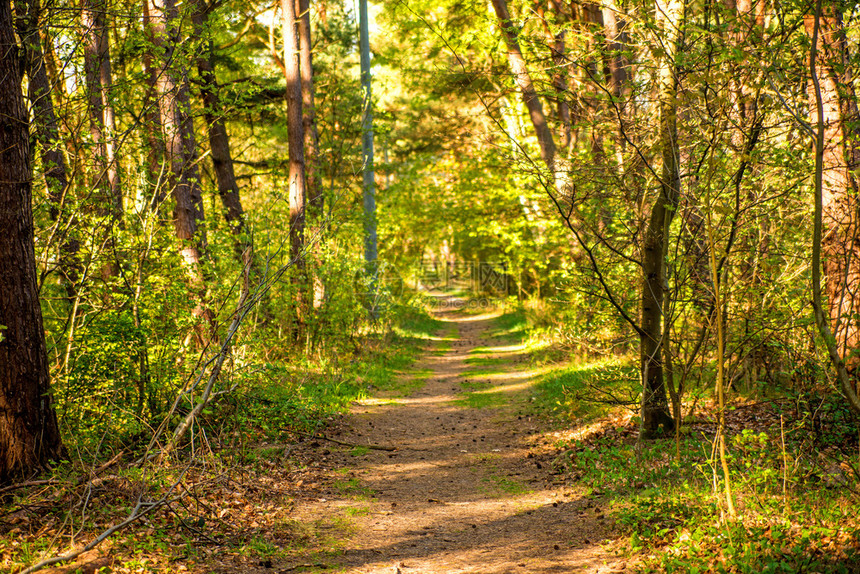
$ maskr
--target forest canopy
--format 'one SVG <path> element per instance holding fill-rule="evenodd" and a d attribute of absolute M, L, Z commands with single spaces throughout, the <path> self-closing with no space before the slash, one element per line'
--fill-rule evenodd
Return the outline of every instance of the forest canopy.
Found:
<path fill-rule="evenodd" d="M 430 292 L 462 288 L 474 299 L 527 317 L 528 332 L 551 349 L 534 360 L 558 363 L 598 357 L 623 363 L 625 397 L 609 380 L 591 385 L 592 401 L 631 408 L 637 441 L 675 438 L 661 448 L 680 461 L 682 440 L 707 402 L 713 452 L 715 504 L 722 516 L 737 517 L 731 485 L 731 443 L 738 434 L 725 420 L 738 401 L 790 403 L 815 432 L 836 424 L 840 448 L 856 450 L 860 353 L 860 217 L 857 209 L 860 132 L 855 71 L 860 55 L 856 5 L 833 0 L 573 0 L 402 0 L 381 2 L 188 0 L 0 0 L 0 116 L 0 449 L 0 486 L 99 466 L 121 454 L 143 468 L 197 453 L 204 443 L 214 452 L 285 433 L 312 437 L 377 385 L 371 374 L 404 368 L 433 334 Z M 557 402 L 565 425 L 577 424 L 568 390 Z"/>

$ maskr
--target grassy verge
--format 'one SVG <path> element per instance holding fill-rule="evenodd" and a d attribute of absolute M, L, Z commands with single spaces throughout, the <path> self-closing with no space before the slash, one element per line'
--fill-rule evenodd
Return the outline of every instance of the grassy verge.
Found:
<path fill-rule="evenodd" d="M 531 362 L 545 365 L 530 407 L 553 418 L 565 429 L 555 466 L 566 473 L 571 483 L 585 486 L 602 499 L 621 539 L 620 551 L 629 556 L 628 570 L 641 572 L 838 573 L 860 572 L 860 517 L 855 510 L 860 502 L 860 470 L 855 419 L 842 405 L 788 395 L 768 396 L 766 402 L 734 392 L 727 418 L 728 465 L 736 516 L 728 516 L 724 475 L 714 447 L 716 413 L 708 386 L 688 390 L 684 413 L 696 402 L 696 417 L 686 421 L 677 444 L 673 437 L 654 441 L 638 441 L 638 404 L 640 385 L 634 357 L 566 357 L 557 346 L 549 345 L 529 354 Z M 493 335 L 523 342 L 548 337 L 530 323 L 528 314 L 520 311 L 498 318 Z M 467 397 L 470 402 L 487 401 L 474 392 Z"/>
<path fill-rule="evenodd" d="M 737 517 L 727 516 L 723 480 L 718 460 L 713 459 L 713 435 L 695 431 L 681 440 L 676 458 L 672 441 L 649 441 L 637 445 L 631 428 L 614 428 L 598 436 L 568 443 L 563 462 L 574 478 L 605 495 L 615 520 L 625 538 L 626 553 L 639 558 L 638 572 L 856 572 L 860 562 L 860 522 L 855 514 L 857 477 L 837 474 L 795 442 L 781 450 L 781 437 L 766 432 L 742 431 L 731 438 L 729 465 Z"/>
<path fill-rule="evenodd" d="M 13 572 L 87 542 L 126 519 L 137 502 L 154 503 L 152 511 L 110 537 L 98 550 L 86 554 L 77 564 L 84 571 L 174 572 L 249 571 L 272 568 L 293 571 L 326 570 L 339 553 L 354 516 L 364 512 L 360 506 L 324 520 L 298 522 L 291 514 L 292 499 L 313 492 L 319 497 L 345 490 L 357 496 L 353 482 L 318 483 L 312 471 L 302 480 L 302 473 L 319 465 L 319 450 L 311 450 L 310 460 L 297 459 L 296 443 L 325 427 L 370 389 L 396 388 L 399 376 L 429 344 L 436 345 L 444 325 L 419 307 L 398 309 L 392 332 L 363 334 L 353 353 L 336 356 L 285 360 L 285 351 L 274 349 L 271 360 L 254 369 L 235 369 L 223 378 L 223 389 L 234 387 L 201 412 L 183 443 L 165 460 L 135 463 L 152 435 L 145 433 L 127 445 L 124 455 L 98 471 L 93 469 L 117 452 L 81 440 L 69 443 L 74 458 L 54 468 L 45 481 L 10 491 L 0 498 L 0 571 Z M 166 428 L 172 429 L 191 407 L 183 403 Z M 417 373 L 412 384 L 419 384 L 429 373 Z M 355 449 L 354 457 L 367 454 Z"/>

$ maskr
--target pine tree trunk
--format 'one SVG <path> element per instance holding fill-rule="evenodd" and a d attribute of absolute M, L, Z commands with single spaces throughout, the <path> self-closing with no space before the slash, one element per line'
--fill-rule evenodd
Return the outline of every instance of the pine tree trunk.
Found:
<path fill-rule="evenodd" d="M 47 73 L 39 26 L 40 8 L 38 0 L 28 0 L 25 6 L 19 4 L 19 9 L 26 12 L 26 17 L 20 21 L 24 27 L 18 31 L 23 43 L 28 79 L 28 99 L 32 107 L 36 141 L 39 145 L 47 190 L 51 218 L 66 235 L 60 238 L 60 254 L 58 267 L 69 296 L 73 298 L 80 273 L 78 254 L 81 245 L 75 234 L 74 223 L 65 220 L 63 208 L 68 190 L 68 173 L 52 97 L 52 87 Z"/>
<path fill-rule="evenodd" d="M 305 263 L 304 258 L 307 191 L 306 172 L 304 149 L 304 130 L 302 104 L 302 80 L 299 60 L 300 50 L 294 0 L 281 0 L 283 23 L 284 57 L 288 119 L 289 182 L 291 259 L 298 269 L 296 285 L 297 318 L 300 326 L 304 320 L 306 286 L 305 281 Z"/>
<path fill-rule="evenodd" d="M 212 53 L 211 40 L 207 29 L 209 13 L 206 4 L 203 0 L 197 0 L 192 17 L 196 35 L 202 42 L 202 47 L 196 61 L 201 82 L 200 91 L 204 106 L 204 116 L 206 120 L 212 160 L 216 177 L 219 195 L 224 211 L 225 220 L 234 234 L 238 236 L 244 232 L 244 214 L 238 184 L 236 179 L 228 134 L 223 116 L 222 104 L 219 95 L 219 89 L 212 61 Z M 244 248 L 241 241 L 236 241 L 236 251 L 240 261 Z"/>
<path fill-rule="evenodd" d="M 210 333 L 204 334 L 198 326 L 197 332 L 198 346 L 205 344 L 206 340 L 214 334 L 214 315 L 207 305 L 202 262 L 206 239 L 198 224 L 204 220 L 204 215 L 199 173 L 196 163 L 197 158 L 196 145 L 190 107 L 187 73 L 175 60 L 178 43 L 178 14 L 174 0 L 144 0 L 148 4 L 146 14 L 149 35 L 158 56 L 156 65 L 155 90 L 158 99 L 159 121 L 162 132 L 166 160 L 169 166 L 168 181 L 175 202 L 173 214 L 174 232 L 179 242 L 180 252 L 190 287 L 196 294 L 197 305 L 192 314 L 208 323 Z"/>
<path fill-rule="evenodd" d="M 111 98 L 112 78 L 109 43 L 106 25 L 107 4 L 105 0 L 84 0 L 82 8 L 82 23 L 84 30 L 84 63 L 90 118 L 90 133 L 96 148 L 95 156 L 96 160 L 94 183 L 94 189 L 99 189 L 99 196 L 96 202 L 97 209 L 101 214 L 110 215 L 112 219 L 118 219 L 122 213 L 122 192 L 116 150 L 116 137 L 115 114 Z"/>
<path fill-rule="evenodd" d="M 680 188 L 680 163 L 677 139 L 677 84 L 675 57 L 680 46 L 684 12 L 684 0 L 658 1 L 657 11 L 663 33 L 665 53 L 660 57 L 658 66 L 659 134 L 662 151 L 662 166 L 659 192 L 653 203 L 642 246 L 642 274 L 640 292 L 640 367 L 643 387 L 642 410 L 643 438 L 654 437 L 662 427 L 665 434 L 674 429 L 674 422 L 669 412 L 663 365 L 664 330 L 666 323 L 663 318 L 664 298 L 668 296 L 668 282 L 666 260 L 668 253 L 669 229 L 677 207 Z"/>
<path fill-rule="evenodd" d="M 554 178 L 556 177 L 556 146 L 539 98 L 535 89 L 520 48 L 517 31 L 513 23 L 505 0 L 491 0 L 503 33 L 508 51 L 509 64 L 513 73 L 523 101 L 527 108 L 538 140 L 541 156 Z"/>
<path fill-rule="evenodd" d="M 0 226 L 4 231 L 0 236 L 0 326 L 0 414 L 0 484 L 30 474 L 61 454 L 62 448 L 57 421 L 49 392 L 48 360 L 40 305 L 37 291 L 32 208 L 29 133 L 28 117 L 21 89 L 21 74 L 9 0 L 0 0 L 0 53 L 5 54 L 0 60 L 0 117 L 5 118 L 0 124 Z"/>
<path fill-rule="evenodd" d="M 324 195 L 321 176 L 319 150 L 319 136 L 316 118 L 310 12 L 310 0 L 296 0 L 297 15 L 299 19 L 300 69 L 302 80 L 303 120 L 308 197 L 307 208 L 311 236 L 315 242 L 313 248 L 314 258 L 317 269 L 321 266 L 322 252 L 322 235 L 325 229 Z M 325 285 L 323 279 L 318 272 L 313 272 L 313 308 L 320 308 L 325 300 Z"/>
<path fill-rule="evenodd" d="M 860 349 L 860 322 L 857 318 L 860 313 L 860 222 L 858 198 L 860 187 L 854 174 L 860 165 L 860 147 L 855 133 L 847 132 L 846 127 L 856 125 L 858 112 L 853 88 L 854 84 L 841 13 L 837 10 L 825 7 L 820 22 L 817 56 L 815 64 L 820 86 L 824 147 L 822 178 L 822 212 L 824 232 L 822 242 L 824 281 L 830 327 L 839 354 L 856 384 L 860 362 L 855 350 Z M 815 87 L 810 81 L 809 96 L 812 120 L 818 122 Z M 813 19 L 806 18 L 806 29 L 811 38 Z"/>
<path fill-rule="evenodd" d="M 300 71 L 302 83 L 302 99 L 303 125 L 305 144 L 305 158 L 307 191 L 308 195 L 307 206 L 310 218 L 316 223 L 323 216 L 324 201 L 321 182 L 319 175 L 319 135 L 317 127 L 314 97 L 314 90 L 310 12 L 309 0 L 296 0 L 300 51 Z"/>

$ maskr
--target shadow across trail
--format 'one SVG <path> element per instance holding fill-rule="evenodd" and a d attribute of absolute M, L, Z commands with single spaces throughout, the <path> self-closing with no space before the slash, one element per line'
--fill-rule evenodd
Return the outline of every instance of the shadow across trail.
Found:
<path fill-rule="evenodd" d="M 395 452 L 374 451 L 350 458 L 348 472 L 353 493 L 363 493 L 361 514 L 355 517 L 355 528 L 337 562 L 348 572 L 494 573 L 513 572 L 608 572 L 625 567 L 604 546 L 611 529 L 596 498 L 586 496 L 586 490 L 565 484 L 554 472 L 545 452 L 541 452 L 542 421 L 528 412 L 535 374 L 522 364 L 527 354 L 524 346 L 490 338 L 486 334 L 498 312 L 470 315 L 445 298 L 436 316 L 447 324 L 449 348 L 443 352 L 430 349 L 412 369 L 425 374 L 426 383 L 406 397 L 378 395 L 356 406 L 337 438 L 341 441 L 397 447 Z M 320 513 L 356 503 L 346 488 L 341 498 L 316 502 Z"/>

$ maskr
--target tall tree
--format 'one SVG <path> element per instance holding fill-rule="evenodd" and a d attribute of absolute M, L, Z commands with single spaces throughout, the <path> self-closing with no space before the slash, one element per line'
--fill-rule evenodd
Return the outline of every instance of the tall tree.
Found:
<path fill-rule="evenodd" d="M 300 65 L 300 51 L 295 0 L 281 0 L 283 24 L 284 58 L 288 115 L 289 190 L 290 210 L 290 229 L 291 259 L 298 268 L 297 293 L 298 317 L 300 325 L 304 319 L 303 315 L 306 286 L 305 281 L 305 263 L 304 259 L 307 186 L 304 147 L 304 132 L 302 102 L 302 79 Z"/>
<path fill-rule="evenodd" d="M 365 261 L 368 267 L 370 284 L 369 294 L 371 301 L 371 316 L 375 318 L 377 313 L 374 301 L 376 297 L 376 284 L 377 278 L 376 269 L 378 256 L 377 245 L 376 211 L 374 161 L 373 106 L 371 84 L 371 65 L 369 37 L 369 26 L 367 0 L 359 0 L 360 56 L 361 80 L 364 93 L 362 121 L 363 193 L 364 219 Z"/>
<path fill-rule="evenodd" d="M 68 173 L 59 127 L 52 97 L 53 90 L 47 71 L 46 61 L 41 41 L 40 8 L 39 0 L 27 0 L 18 4 L 18 8 L 25 17 L 19 19 L 19 34 L 21 38 L 28 83 L 28 99 L 33 111 L 35 138 L 39 145 L 50 207 L 50 215 L 60 232 L 60 247 L 59 270 L 70 294 L 74 292 L 79 274 L 77 256 L 80 246 L 74 227 L 73 210 L 64 207 L 69 186 Z"/>
<path fill-rule="evenodd" d="M 541 157 L 549 170 L 553 179 L 557 180 L 556 146 L 541 103 L 534 85 L 519 44 L 518 31 L 511 18 L 506 0 L 491 0 L 504 37 L 508 52 L 508 60 L 522 99 L 528 111 L 538 141 Z"/>
<path fill-rule="evenodd" d="M 676 57 L 679 53 L 685 16 L 684 0 L 657 0 L 657 13 L 662 40 L 662 53 L 658 58 L 657 81 L 659 116 L 659 135 L 662 157 L 661 179 L 657 196 L 654 200 L 646 226 L 642 248 L 642 271 L 640 291 L 640 357 L 643 382 L 642 417 L 645 433 L 654 433 L 661 425 L 667 431 L 675 429 L 669 411 L 664 375 L 663 347 L 665 343 L 664 298 L 668 296 L 667 262 L 669 243 L 669 229 L 678 204 L 680 191 L 680 164 L 677 122 L 677 91 L 678 87 Z"/>
<path fill-rule="evenodd" d="M 61 454 L 62 444 L 49 390 L 48 360 L 36 279 L 33 218 L 31 203 L 31 181 L 29 123 L 22 92 L 19 48 L 15 40 L 11 6 L 9 0 L 1 0 L 0 7 L 0 114 L 5 120 L 0 124 L 0 225 L 4 231 L 0 236 L 0 362 L 0 483 L 32 472 Z"/>
<path fill-rule="evenodd" d="M 244 230 L 244 214 L 239 188 L 235 174 L 229 136 L 225 125 L 223 105 L 213 63 L 212 44 L 209 32 L 209 19 L 211 8 L 204 0 L 196 0 L 192 16 L 195 34 L 201 42 L 201 47 L 196 59 L 196 63 L 200 79 L 200 93 L 203 103 L 212 160 L 217 181 L 218 193 L 222 203 L 225 219 L 234 235 L 240 235 Z M 237 255 L 240 261 L 244 249 L 241 242 L 237 240 L 235 244 Z"/>
<path fill-rule="evenodd" d="M 316 117 L 310 9 L 310 0 L 296 0 L 297 15 L 299 20 L 298 27 L 300 50 L 300 69 L 302 80 L 302 102 L 307 182 L 307 207 L 312 233 L 316 242 L 313 247 L 315 260 L 318 267 L 321 259 L 321 236 L 325 228 L 324 197 L 320 167 L 319 134 Z M 319 273 L 313 273 L 313 307 L 319 309 L 325 298 L 325 285 Z"/>
<path fill-rule="evenodd" d="M 540 18 L 543 25 L 553 64 L 553 69 L 551 77 L 556 103 L 556 111 L 559 128 L 558 135 L 562 149 L 568 149 L 572 143 L 571 134 L 571 117 L 568 96 L 567 76 L 569 75 L 569 65 L 566 53 L 566 41 L 567 31 L 564 27 L 554 33 L 550 24 L 551 20 L 562 20 L 562 9 L 560 3 L 556 0 L 549 0 L 549 12 L 554 15 L 554 19 L 547 14 L 542 3 L 538 0 L 535 4 L 535 9 Z"/>
<path fill-rule="evenodd" d="M 179 14 L 174 0 L 144 0 L 144 15 L 150 40 L 153 46 L 155 64 L 155 88 L 166 161 L 169 166 L 168 181 L 174 201 L 173 219 L 175 236 L 179 241 L 180 251 L 191 289 L 196 291 L 197 301 L 194 315 L 209 322 L 212 329 L 215 314 L 207 307 L 202 262 L 206 240 L 200 225 L 204 220 L 203 204 L 197 160 L 196 144 L 190 107 L 187 71 L 179 52 Z M 207 338 L 198 331 L 198 344 Z"/>
<path fill-rule="evenodd" d="M 662 318 L 666 292 L 666 259 L 668 255 L 668 233 L 680 189 L 680 170 L 677 139 L 677 76 L 675 56 L 680 46 L 684 15 L 684 0 L 670 0 L 658 3 L 657 9 L 665 53 L 658 63 L 659 132 L 663 163 L 658 196 L 654 198 L 644 234 L 642 249 L 639 301 L 640 315 L 638 323 L 616 304 L 616 308 L 640 337 L 640 369 L 643 387 L 641 406 L 644 436 L 655 436 L 661 429 L 668 431 L 674 429 L 674 422 L 669 412 L 663 369 L 664 324 Z M 505 0 L 491 0 L 507 45 L 509 63 L 524 103 L 529 112 L 538 142 L 542 158 L 553 177 L 555 187 L 562 198 L 571 195 L 557 161 L 555 143 L 519 45 L 518 31 L 513 22 Z M 596 6 L 585 4 L 587 22 L 600 24 L 599 33 L 603 33 L 602 15 Z M 585 247 L 582 234 L 570 215 L 576 215 L 575 207 L 562 214 L 581 245 Z M 615 298 L 606 283 L 601 281 L 609 299 L 614 302 Z M 592 266 L 597 270 L 597 263 L 591 255 Z"/>
<path fill-rule="evenodd" d="M 830 2 L 817 0 L 815 14 L 805 19 L 806 29 L 812 41 L 810 60 L 809 104 L 816 131 L 816 214 L 813 258 L 813 284 L 816 318 L 842 382 L 842 390 L 855 410 L 860 412 L 860 402 L 857 395 L 857 377 L 860 372 L 860 322 L 857 317 L 860 312 L 860 217 L 858 213 L 858 194 L 860 186 L 854 172 L 860 165 L 860 145 L 855 131 L 858 113 L 851 67 L 841 12 Z M 826 302 L 821 301 L 819 268 L 823 267 Z M 823 266 L 818 254 L 823 254 Z"/>
<path fill-rule="evenodd" d="M 115 115 L 112 98 L 112 76 L 109 38 L 106 25 L 107 11 L 107 0 L 83 0 L 81 11 L 84 40 L 84 58 L 85 80 L 89 105 L 90 131 L 96 150 L 94 188 L 100 190 L 98 204 L 100 211 L 107 211 L 114 219 L 120 217 L 122 212 L 122 195 L 119 169 L 117 156 Z M 111 206 L 107 210 L 100 206 Z"/>
<path fill-rule="evenodd" d="M 308 208 L 313 219 L 321 217 L 323 212 L 324 200 L 319 170 L 319 134 L 317 126 L 315 104 L 310 7 L 310 0 L 296 0 L 300 52 L 299 56 L 302 85 L 302 100 L 303 126 L 305 142 L 305 156 L 308 199 Z"/>

